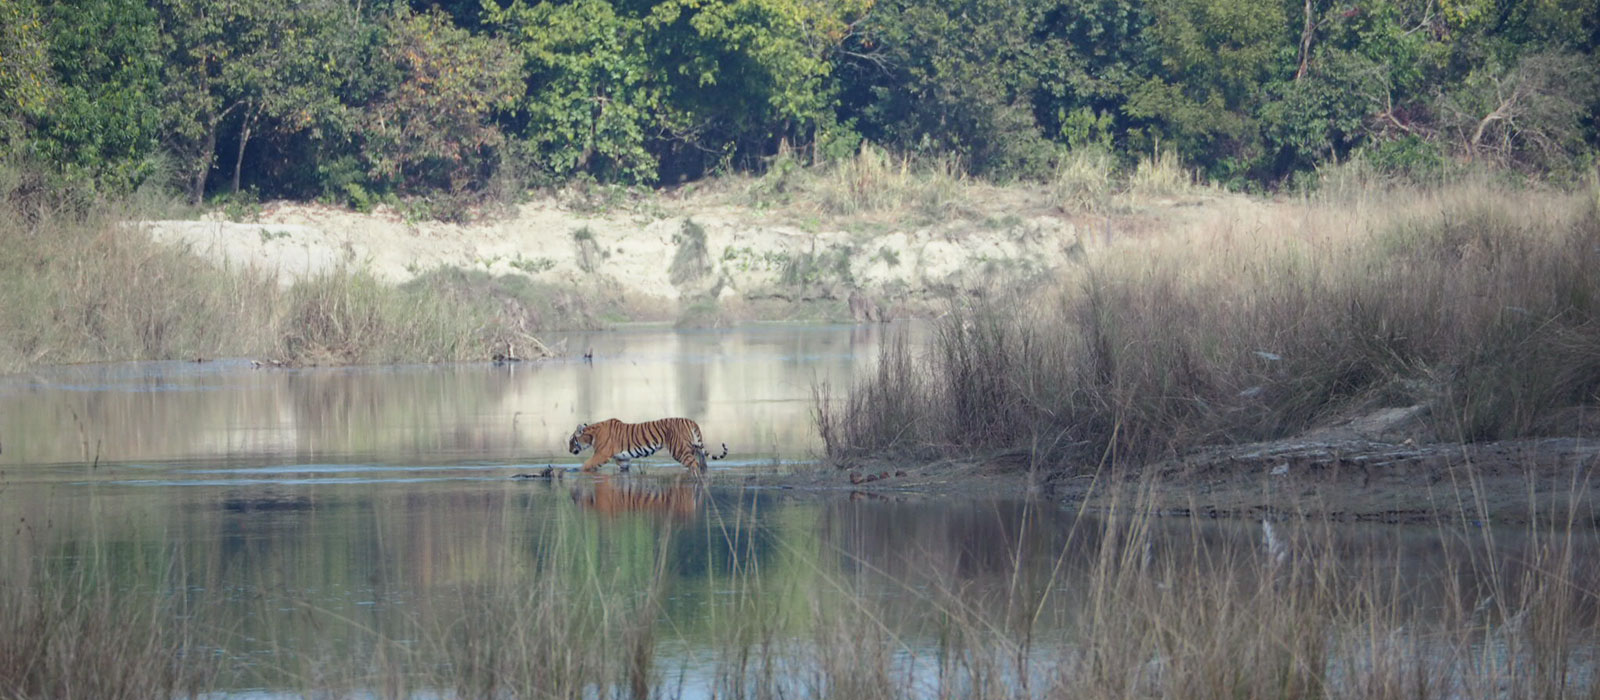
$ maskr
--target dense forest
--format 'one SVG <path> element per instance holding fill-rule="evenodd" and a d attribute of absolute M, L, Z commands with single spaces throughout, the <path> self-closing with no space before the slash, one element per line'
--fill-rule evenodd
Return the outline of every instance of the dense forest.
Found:
<path fill-rule="evenodd" d="M 1237 188 L 1270 190 L 1305 186 L 1320 166 L 1360 157 L 1379 169 L 1424 178 L 1464 163 L 1487 163 L 1542 177 L 1570 177 L 1594 167 L 1600 106 L 1600 6 L 1591 0 L 627 0 L 400 2 L 389 0 L 6 0 L 0 3 L 0 157 L 42 189 L 66 185 L 108 196 L 147 186 L 173 187 L 193 201 L 245 191 L 250 196 L 329 200 L 361 207 L 389 197 L 485 198 L 574 180 L 667 185 L 726 172 L 763 171 L 780 156 L 811 165 L 850 155 L 867 141 L 909 156 L 944 159 L 969 174 L 1001 181 L 1044 176 L 1065 153 L 1098 148 L 1126 163 L 1141 155 L 1171 151 L 1209 180 Z"/>

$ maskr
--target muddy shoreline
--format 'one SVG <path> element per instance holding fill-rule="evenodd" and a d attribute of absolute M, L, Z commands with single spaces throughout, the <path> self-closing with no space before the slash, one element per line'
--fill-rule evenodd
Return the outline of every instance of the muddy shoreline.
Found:
<path fill-rule="evenodd" d="M 746 484 L 773 488 L 847 491 L 861 500 L 954 497 L 1038 497 L 1097 513 L 1134 507 L 1168 517 L 1325 519 L 1337 522 L 1444 523 L 1600 527 L 1600 440 L 1587 438 L 1545 438 L 1482 443 L 1395 444 L 1356 440 L 1286 440 L 1196 451 L 1186 457 L 1135 468 L 1097 471 L 1092 464 L 1070 471 L 1028 473 L 1009 460 L 949 460 L 914 464 L 903 460 L 862 459 L 790 474 L 736 477 Z M 853 484 L 852 474 L 889 476 Z"/>

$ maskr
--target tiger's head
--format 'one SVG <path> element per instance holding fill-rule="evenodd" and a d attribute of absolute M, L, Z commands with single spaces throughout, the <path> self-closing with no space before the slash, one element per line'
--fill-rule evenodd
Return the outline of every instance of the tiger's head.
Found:
<path fill-rule="evenodd" d="M 593 445 L 594 439 L 592 433 L 586 432 L 590 426 L 587 423 L 579 424 L 569 440 L 569 450 L 573 455 L 577 455 L 584 449 Z"/>

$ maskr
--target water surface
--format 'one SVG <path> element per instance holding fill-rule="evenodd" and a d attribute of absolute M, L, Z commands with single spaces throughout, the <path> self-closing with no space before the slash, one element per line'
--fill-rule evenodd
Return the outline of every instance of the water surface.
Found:
<path fill-rule="evenodd" d="M 815 386 L 845 387 L 872 367 L 882 343 L 903 333 L 920 343 L 919 327 L 771 326 L 705 331 L 642 329 L 565 336 L 569 358 L 540 363 L 254 370 L 246 360 L 199 363 L 130 363 L 56 368 L 0 378 L 0 588 L 89 586 L 124 605 L 159 608 L 166 625 L 187 629 L 182 655 L 217 660 L 223 668 L 209 687 L 220 694 L 277 697 L 366 683 L 403 651 L 421 686 L 461 673 L 461 643 L 516 648 L 517 618 L 541 614 L 541 600 L 598 623 L 536 646 L 593 642 L 587 654 L 619 661 L 646 638 L 655 695 L 705 697 L 776 688 L 785 696 L 823 695 L 841 679 L 816 680 L 818 668 L 884 668 L 908 698 L 963 695 L 985 674 L 980 656 L 1033 660 L 999 672 L 1010 694 L 1038 696 L 1095 624 L 1084 609 L 1110 539 L 1136 536 L 1147 542 L 1118 565 L 1161 592 L 1183 583 L 1161 578 L 1199 556 L 1260 550 L 1259 523 L 1143 522 L 1133 534 L 1045 499 L 932 499 L 908 493 L 742 487 L 738 473 L 810 468 L 820 447 L 811 416 Z M 1466 524 L 1425 528 L 1350 527 L 1319 537 L 1331 573 L 1394 582 L 1382 595 L 1409 610 L 1437 611 L 1493 599 L 1495 580 L 1523 581 L 1550 543 L 1515 531 L 1488 538 Z M 728 442 L 733 455 L 712 465 L 721 486 L 699 487 L 670 459 L 652 459 L 641 473 L 527 481 L 508 478 L 548 464 L 577 465 L 564 446 L 575 424 L 614 417 L 635 422 L 670 415 L 695 417 L 712 443 Z M 951 656 L 955 636 L 977 633 L 977 656 Z M 1593 571 L 1594 532 L 1577 539 L 1582 571 Z M 623 679 L 608 676 L 593 696 L 625 695 Z M 1592 659 L 1576 665 L 1579 686 L 1592 682 Z M 1258 574 L 1261 557 L 1239 556 L 1246 577 Z M 1294 542 L 1295 524 L 1281 523 L 1282 536 Z"/>
<path fill-rule="evenodd" d="M 53 368 L 0 378 L 0 465 L 124 463 L 211 460 L 214 465 L 271 467 L 318 462 L 391 465 L 473 461 L 512 463 L 572 462 L 564 443 L 577 424 L 614 417 L 630 422 L 680 415 L 697 419 L 711 442 L 728 442 L 735 451 L 731 465 L 808 457 L 819 447 L 811 415 L 813 387 L 823 383 L 846 387 L 864 365 L 875 360 L 883 337 L 924 332 L 909 326 L 809 326 L 773 324 L 726 330 L 637 329 L 555 336 L 550 342 L 568 348 L 566 357 L 542 362 L 325 368 L 253 369 L 249 361 L 118 363 Z"/>

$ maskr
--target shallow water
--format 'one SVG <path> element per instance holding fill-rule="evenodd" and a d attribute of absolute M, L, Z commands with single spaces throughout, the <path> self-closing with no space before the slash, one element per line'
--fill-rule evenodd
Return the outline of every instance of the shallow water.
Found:
<path fill-rule="evenodd" d="M 91 585 L 125 603 L 156 604 L 191 636 L 182 652 L 221 661 L 209 691 L 271 698 L 367 683 L 388 645 L 442 660 L 412 688 L 459 673 L 460 635 L 508 644 L 503 613 L 537 613 L 539 595 L 561 595 L 560 609 L 600 607 L 597 654 L 626 642 L 615 617 L 638 614 L 652 620 L 651 683 L 658 696 L 741 695 L 754 684 L 787 696 L 818 695 L 816 668 L 840 665 L 830 654 L 893 651 L 883 663 L 908 698 L 961 694 L 979 673 L 951 674 L 950 630 L 988 630 L 1000 641 L 987 650 L 1004 657 L 1025 628 L 1026 657 L 1041 662 L 1000 674 L 1009 689 L 1045 687 L 1059 659 L 1080 644 L 1086 578 L 1114 528 L 1043 499 L 928 499 L 911 494 L 743 488 L 737 474 L 806 467 L 820 448 L 811 417 L 814 385 L 844 387 L 871 367 L 884 340 L 925 330 L 911 327 L 758 326 L 713 332 L 641 329 L 560 337 L 573 357 L 545 363 L 255 370 L 247 361 L 117 364 L 56 368 L 0 380 L 0 586 Z M 1482 539 L 1478 532 L 1441 528 L 1350 527 L 1317 540 L 1350 568 L 1398 583 L 1390 593 L 1416 609 L 1441 609 L 1445 590 L 1470 604 L 1489 596 L 1491 576 L 1516 581 L 1536 547 L 1523 532 L 1496 534 L 1497 566 L 1460 566 L 1460 552 Z M 636 421 L 667 415 L 694 416 L 712 443 L 729 442 L 731 458 L 711 464 L 720 485 L 702 489 L 682 478 L 683 468 L 658 456 L 634 474 L 519 481 L 508 477 L 548 464 L 576 465 L 564 445 L 575 423 L 613 417 Z M 1140 562 L 1152 575 L 1200 552 L 1257 551 L 1262 532 L 1256 523 L 1156 522 Z M 730 665 L 728 632 L 771 636 L 777 665 L 761 672 Z M 841 623 L 878 645 L 827 637 Z M 1592 568 L 1595 535 L 1582 534 L 1582 565 Z M 596 697 L 627 694 L 615 688 L 590 690 Z"/>
<path fill-rule="evenodd" d="M 100 364 L 55 368 L 0 379 L 0 465 L 141 463 L 198 460 L 226 468 L 326 462 L 342 465 L 428 465 L 482 461 L 506 466 L 573 462 L 564 445 L 576 424 L 614 417 L 630 422 L 685 415 L 700 422 L 710 443 L 727 441 L 735 451 L 724 467 L 806 458 L 820 447 L 811 417 L 813 386 L 824 382 L 842 388 L 873 360 L 884 337 L 926 334 L 913 326 L 811 326 L 774 324 L 723 330 L 638 329 L 554 336 L 549 342 L 568 348 L 565 358 L 544 362 L 253 370 L 248 360 Z"/>

